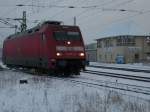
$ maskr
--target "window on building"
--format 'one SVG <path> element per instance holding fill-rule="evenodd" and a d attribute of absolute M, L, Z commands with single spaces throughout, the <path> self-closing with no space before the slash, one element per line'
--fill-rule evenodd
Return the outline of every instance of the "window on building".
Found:
<path fill-rule="evenodd" d="M 100 60 L 102 58 L 100 54 L 99 57 Z"/>
<path fill-rule="evenodd" d="M 104 47 L 112 47 L 113 46 L 112 41 L 112 39 L 107 39 L 105 40 L 104 41 Z"/>
<path fill-rule="evenodd" d="M 105 53 L 105 60 L 107 60 L 107 55 Z"/>
<path fill-rule="evenodd" d="M 148 56 L 150 57 L 150 52 L 146 53 L 147 55 Z"/>
<path fill-rule="evenodd" d="M 97 41 L 97 47 L 100 48 L 102 47 L 102 42 L 101 41 Z"/>
<path fill-rule="evenodd" d="M 113 55 L 111 53 L 111 61 L 113 59 Z"/>
<path fill-rule="evenodd" d="M 135 44 L 135 37 L 127 36 L 121 36 L 117 38 L 117 46 L 134 46 Z"/>
<path fill-rule="evenodd" d="M 147 45 L 150 46 L 150 37 L 147 37 L 146 40 Z"/>

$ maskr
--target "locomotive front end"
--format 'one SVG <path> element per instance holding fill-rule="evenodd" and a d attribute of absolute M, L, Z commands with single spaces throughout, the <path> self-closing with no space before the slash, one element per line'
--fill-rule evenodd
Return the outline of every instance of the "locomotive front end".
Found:
<path fill-rule="evenodd" d="M 55 40 L 56 46 L 55 51 L 57 52 L 55 53 L 56 59 L 56 68 L 61 72 L 67 74 L 76 74 L 76 75 L 80 73 L 80 70 L 84 70 L 85 68 L 85 50 L 82 36 L 80 31 L 78 27 L 76 26 L 65 26 L 60 29 L 55 29 L 54 33 L 53 31 L 53 36 Z"/>

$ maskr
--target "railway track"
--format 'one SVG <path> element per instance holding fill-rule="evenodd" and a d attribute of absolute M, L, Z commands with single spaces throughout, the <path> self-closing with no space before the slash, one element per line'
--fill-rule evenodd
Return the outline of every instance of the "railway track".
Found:
<path fill-rule="evenodd" d="M 93 65 L 89 65 L 88 67 L 101 68 L 107 69 L 120 70 L 128 71 L 137 72 L 150 73 L 150 70 L 143 70 L 131 68 L 125 68 L 111 67 L 102 66 L 98 65 L 98 66 Z"/>
<path fill-rule="evenodd" d="M 107 81 L 94 79 L 82 77 L 80 77 L 80 79 L 84 79 L 91 80 L 95 82 L 97 82 L 104 86 L 105 87 L 116 89 L 128 91 L 132 92 L 141 93 L 145 94 L 150 95 L 150 87 L 140 86 L 130 84 L 126 84 L 122 83 L 114 82 Z"/>
<path fill-rule="evenodd" d="M 98 88 L 101 89 L 102 87 L 105 88 L 113 89 L 118 90 L 131 92 L 138 93 L 146 95 L 150 95 L 150 87 L 139 86 L 126 84 L 120 83 L 110 82 L 101 80 L 97 80 L 83 77 L 79 77 L 75 78 L 77 77 L 71 78 L 62 78 L 50 76 L 47 76 L 53 78 L 60 80 L 68 81 L 72 83 L 83 85 L 90 87 Z"/>
<path fill-rule="evenodd" d="M 120 83 L 107 81 L 94 79 L 85 77 L 86 76 L 81 75 L 81 76 L 68 77 L 64 77 L 48 76 L 43 76 L 41 77 L 52 78 L 60 80 L 67 81 L 68 81 L 72 83 L 86 86 L 90 87 L 99 88 L 97 89 L 106 88 L 118 90 L 132 92 L 146 95 L 150 95 L 150 87 L 139 86 L 135 85 Z"/>
<path fill-rule="evenodd" d="M 99 89 L 103 88 L 107 88 L 115 90 L 126 91 L 134 93 L 137 93 L 146 95 L 150 95 L 150 87 L 148 87 L 133 85 L 128 84 L 113 82 L 107 81 L 94 79 L 86 77 L 82 75 L 78 76 L 63 78 L 65 77 L 46 76 L 48 75 L 44 74 L 46 75 L 42 74 L 40 75 L 39 73 L 36 78 L 39 79 L 39 77 L 50 78 L 61 80 L 66 81 L 68 81 L 75 84 L 78 84 L 90 87 L 99 88 Z M 28 70 L 23 71 L 25 70 L 17 70 L 19 69 L 13 71 L 20 72 L 24 72 L 29 74 L 33 74 L 32 73 L 27 71 Z M 85 71 L 84 73 L 89 73 L 89 72 Z M 93 72 L 91 73 L 90 71 L 90 75 L 91 74 L 93 74 Z M 27 80 L 29 80 L 28 78 Z M 95 72 L 94 73 L 95 75 Z"/>
<path fill-rule="evenodd" d="M 120 78 L 125 79 L 139 81 L 146 82 L 150 82 L 150 77 L 136 76 L 135 76 L 131 75 L 133 76 L 129 75 L 115 73 L 103 72 L 90 70 L 86 70 L 85 72 L 84 70 L 84 73 L 88 73 L 98 75 L 112 77 Z"/>

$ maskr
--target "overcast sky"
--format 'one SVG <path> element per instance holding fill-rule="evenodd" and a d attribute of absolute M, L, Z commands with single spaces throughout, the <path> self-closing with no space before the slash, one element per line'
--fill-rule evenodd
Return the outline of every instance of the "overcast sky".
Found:
<path fill-rule="evenodd" d="M 13 18 L 18 18 L 22 17 L 22 12 L 23 10 L 27 11 L 27 22 L 28 28 L 30 28 L 36 25 L 38 23 L 34 23 L 34 20 L 44 21 L 45 20 L 54 20 L 63 21 L 65 25 L 66 24 L 69 25 L 73 25 L 73 20 L 74 16 L 76 16 L 77 22 L 77 24 L 81 29 L 85 43 L 89 43 L 94 42 L 94 40 L 102 37 L 118 35 L 124 34 L 139 35 L 148 35 L 150 32 L 150 21 L 149 23 L 150 17 L 150 0 L 0 0 L 0 19 Z M 0 28 L 0 36 L 1 44 L 5 37 L 7 36 L 13 33 L 14 33 L 15 29 L 11 28 Z M 31 6 L 19 7 L 15 6 L 18 4 L 30 5 L 39 6 L 46 6 L 44 7 L 35 7 Z M 9 23 L 19 25 L 19 22 L 17 21 L 10 20 Z M 8 26 L 7 26 L 2 23 L 0 23 L 0 27 L 10 27 Z M 58 7 L 53 7 L 56 6 L 67 6 L 62 8 Z M 68 8 L 68 6 L 75 6 L 75 8 Z M 47 7 L 47 6 L 51 6 L 52 7 Z M 122 10 L 120 9 L 124 9 L 124 11 Z"/>

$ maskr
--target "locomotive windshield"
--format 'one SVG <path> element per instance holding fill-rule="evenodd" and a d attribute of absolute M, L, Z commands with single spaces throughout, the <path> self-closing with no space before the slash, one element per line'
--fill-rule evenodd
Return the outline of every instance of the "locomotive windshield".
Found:
<path fill-rule="evenodd" d="M 62 31 L 56 31 L 58 32 L 54 32 L 54 38 L 57 40 L 80 40 L 81 38 L 80 33 L 78 32 L 74 32 L 70 31 L 66 32 Z"/>

